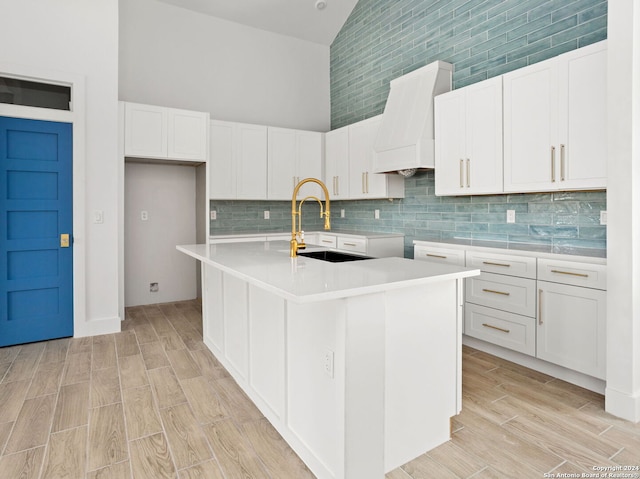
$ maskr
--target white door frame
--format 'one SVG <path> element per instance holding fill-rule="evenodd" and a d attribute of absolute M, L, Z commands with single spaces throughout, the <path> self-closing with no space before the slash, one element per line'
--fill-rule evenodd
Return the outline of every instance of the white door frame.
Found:
<path fill-rule="evenodd" d="M 86 321 L 86 256 L 85 191 L 85 84 L 85 80 L 83 76 L 71 73 L 0 62 L 0 75 L 30 81 L 63 85 L 71 87 L 71 111 L 66 111 L 6 104 L 0 103 L 0 116 L 72 123 L 73 137 L 72 151 L 73 203 L 73 283 L 74 337 L 81 336 L 82 327 Z"/>

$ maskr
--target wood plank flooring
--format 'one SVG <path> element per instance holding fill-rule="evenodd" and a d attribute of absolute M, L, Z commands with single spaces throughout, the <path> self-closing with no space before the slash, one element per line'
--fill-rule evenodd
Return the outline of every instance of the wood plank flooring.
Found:
<path fill-rule="evenodd" d="M 163 478 L 182 479 L 305 479 L 314 477 L 234 382 L 203 344 L 200 305 L 196 300 L 127 309 L 122 333 L 89 338 L 65 339 L 0 349 L 0 478 L 49 479 L 159 479 Z M 640 466 L 640 425 L 615 418 L 604 412 L 604 397 L 472 349 L 463 349 L 463 412 L 452 420 L 454 431 L 452 440 L 386 475 L 388 479 L 475 478 L 541 478 L 547 475 L 594 473 L 593 466 Z"/>

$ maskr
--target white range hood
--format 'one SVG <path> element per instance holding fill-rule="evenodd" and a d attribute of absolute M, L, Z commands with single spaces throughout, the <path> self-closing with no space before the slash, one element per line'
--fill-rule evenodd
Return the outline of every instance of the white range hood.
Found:
<path fill-rule="evenodd" d="M 451 90 L 453 65 L 440 61 L 436 61 L 390 82 L 390 91 L 375 144 L 374 171 L 378 173 L 399 172 L 408 176 L 414 172 L 410 170 L 422 168 L 434 168 L 434 96 Z"/>

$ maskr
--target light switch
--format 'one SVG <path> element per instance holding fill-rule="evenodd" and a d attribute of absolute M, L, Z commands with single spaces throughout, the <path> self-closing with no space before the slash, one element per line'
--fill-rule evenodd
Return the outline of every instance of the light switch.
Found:
<path fill-rule="evenodd" d="M 103 224 L 104 222 L 104 212 L 101 210 L 94 210 L 93 215 L 93 222 L 96 224 Z"/>

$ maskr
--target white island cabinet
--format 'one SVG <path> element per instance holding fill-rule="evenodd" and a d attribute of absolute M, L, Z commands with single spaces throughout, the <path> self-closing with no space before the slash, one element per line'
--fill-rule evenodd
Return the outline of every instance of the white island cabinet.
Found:
<path fill-rule="evenodd" d="M 319 479 L 383 479 L 386 473 L 450 439 L 450 418 L 460 411 L 461 320 L 457 307 L 463 279 L 480 272 L 452 265 L 420 262 L 394 257 L 338 263 L 330 263 L 301 256 L 290 258 L 288 241 L 177 246 L 179 250 L 203 262 L 203 340 L 244 391 Z"/>

